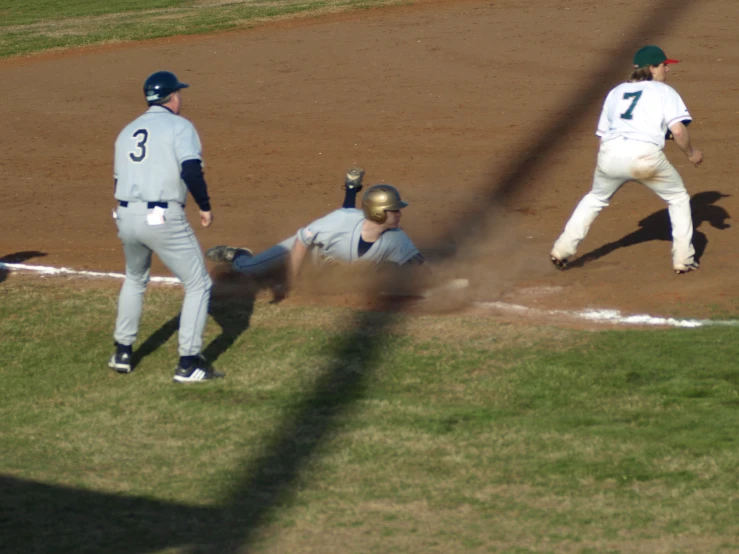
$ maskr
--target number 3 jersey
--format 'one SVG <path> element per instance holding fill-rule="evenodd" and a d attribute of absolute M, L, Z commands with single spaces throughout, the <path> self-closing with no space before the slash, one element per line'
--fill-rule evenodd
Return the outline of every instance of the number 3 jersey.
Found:
<path fill-rule="evenodd" d="M 151 106 L 147 111 L 125 127 L 118 136 L 115 145 L 114 176 L 117 182 L 116 187 L 115 198 L 122 201 L 177 202 L 184 205 L 187 193 L 187 187 L 181 177 L 182 162 L 193 159 L 202 160 L 202 148 L 200 139 L 194 126 L 190 121 L 161 106 Z"/>
<path fill-rule="evenodd" d="M 656 81 L 625 82 L 611 90 L 604 103 L 596 133 L 604 142 L 619 137 L 653 143 L 664 149 L 666 133 L 670 125 L 680 121 L 693 121 L 683 101 L 677 92 L 667 84 Z"/>

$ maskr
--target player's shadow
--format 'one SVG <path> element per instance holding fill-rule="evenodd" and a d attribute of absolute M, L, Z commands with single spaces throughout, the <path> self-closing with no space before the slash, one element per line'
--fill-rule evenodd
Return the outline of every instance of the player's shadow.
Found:
<path fill-rule="evenodd" d="M 41 257 L 48 255 L 44 252 L 38 251 L 22 251 L 4 256 L 0 259 L 0 264 L 16 264 L 22 263 L 32 258 Z M 2 265 L 0 265 L 0 283 L 6 280 L 9 270 Z"/>
<path fill-rule="evenodd" d="M 255 291 L 249 290 L 236 294 L 220 294 L 217 281 L 214 285 L 214 293 L 211 299 L 210 310 L 210 315 L 221 328 L 221 333 L 207 345 L 203 351 L 204 356 L 210 361 L 214 362 L 233 345 L 236 340 L 249 328 L 255 300 Z"/>
<path fill-rule="evenodd" d="M 177 314 L 146 339 L 139 347 L 134 350 L 131 359 L 131 363 L 133 370 L 137 367 L 143 359 L 152 354 L 173 337 L 178 332 L 179 324 L 180 314 Z"/>
<path fill-rule="evenodd" d="M 650 215 L 639 222 L 639 229 L 613 242 L 605 244 L 581 256 L 569 263 L 568 268 L 580 267 L 603 257 L 620 248 L 624 248 L 645 242 L 656 240 L 672 242 L 671 227 L 668 210 L 664 209 Z M 722 207 L 716 204 L 720 199 L 730 196 L 716 191 L 709 191 L 694 194 L 691 200 L 691 207 L 694 230 L 693 241 L 696 260 L 700 260 L 706 249 L 708 242 L 706 235 L 698 229 L 702 223 L 707 222 L 716 229 L 723 230 L 731 226 L 725 221 L 730 218 L 729 213 Z"/>
<path fill-rule="evenodd" d="M 209 313 L 215 322 L 219 325 L 221 332 L 203 349 L 202 353 L 209 362 L 215 362 L 249 327 L 255 299 L 255 294 L 253 290 L 241 287 L 234 289 L 215 278 L 209 309 Z M 134 368 L 145 358 L 153 353 L 177 334 L 181 315 L 177 314 L 146 339 L 134 352 L 132 356 L 132 367 Z"/>

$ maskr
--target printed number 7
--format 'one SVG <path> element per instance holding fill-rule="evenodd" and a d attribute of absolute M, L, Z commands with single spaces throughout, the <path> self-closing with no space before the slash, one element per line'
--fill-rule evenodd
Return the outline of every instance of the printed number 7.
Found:
<path fill-rule="evenodd" d="M 633 117 L 633 111 L 636 105 L 642 94 L 642 91 L 627 93 L 623 94 L 623 99 L 626 100 L 633 98 L 630 105 L 626 112 L 622 113 L 620 117 L 623 119 L 631 120 Z"/>

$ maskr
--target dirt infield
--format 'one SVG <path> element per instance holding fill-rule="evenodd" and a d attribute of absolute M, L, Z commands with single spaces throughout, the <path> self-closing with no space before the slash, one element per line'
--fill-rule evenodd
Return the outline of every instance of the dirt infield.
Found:
<path fill-rule="evenodd" d="M 123 260 L 112 217 L 112 147 L 120 128 L 145 108 L 141 92 L 142 79 L 157 69 L 170 69 L 192 87 L 186 91 L 183 115 L 194 121 L 201 135 L 215 218 L 214 227 L 196 231 L 203 247 L 232 242 L 261 250 L 340 204 L 344 170 L 355 163 L 367 168 L 367 183 L 388 182 L 398 186 L 410 204 L 403 221 L 406 230 L 451 276 L 468 278 L 476 300 L 502 299 L 540 307 L 600 307 L 683 316 L 735 314 L 735 282 L 739 267 L 732 215 L 737 211 L 736 96 L 739 81 L 734 24 L 739 6 L 732 0 L 601 3 L 588 0 L 566 2 L 486 1 L 436 2 L 275 23 L 233 33 L 57 53 L 0 62 L 5 154 L 0 161 L 4 194 L 0 241 L 0 258 L 20 252 L 44 253 L 26 262 L 103 271 L 123 271 Z M 683 63 L 673 67 L 669 81 L 682 95 L 695 120 L 691 128 L 694 144 L 705 152 L 704 166 L 694 169 L 673 143 L 665 151 L 682 175 L 693 198 L 695 240 L 703 268 L 695 274 L 676 276 L 671 271 L 669 225 L 664 204 L 641 185 L 627 184 L 595 223 L 572 270 L 557 272 L 548 263 L 548 250 L 577 202 L 589 186 L 598 142 L 593 133 L 604 94 L 627 74 L 634 50 L 653 42 Z M 498 209 L 494 218 L 478 219 L 493 200 Z M 153 272 L 166 275 L 167 270 L 156 264 Z"/>

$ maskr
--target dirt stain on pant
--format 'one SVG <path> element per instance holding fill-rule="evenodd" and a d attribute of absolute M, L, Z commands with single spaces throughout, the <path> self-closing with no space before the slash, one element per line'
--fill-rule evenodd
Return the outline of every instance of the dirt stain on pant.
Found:
<path fill-rule="evenodd" d="M 633 178 L 640 181 L 650 179 L 656 176 L 658 172 L 658 168 L 655 164 L 655 160 L 651 158 L 640 158 L 635 161 L 633 166 L 631 167 L 630 172 Z"/>

